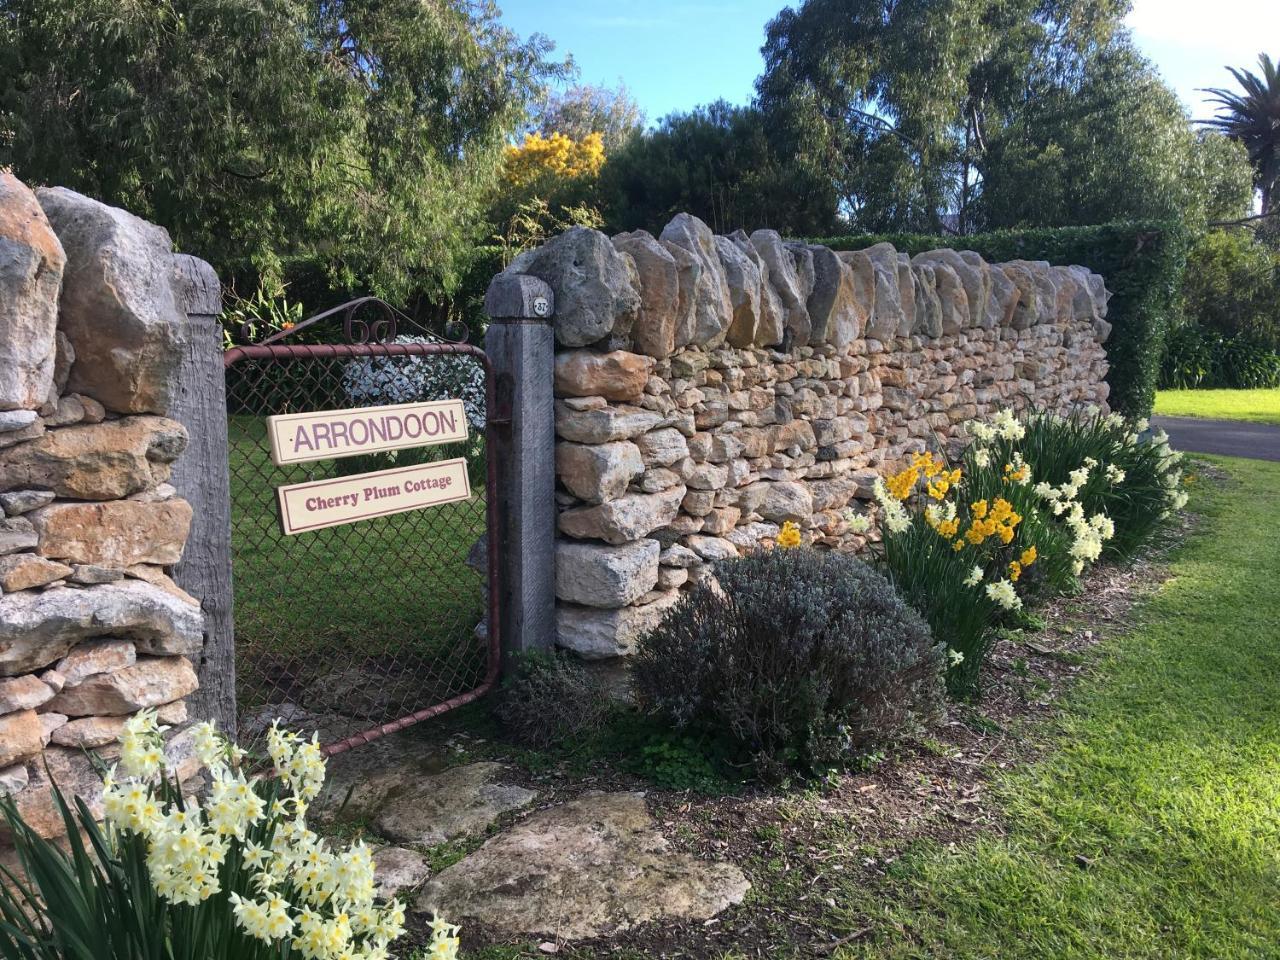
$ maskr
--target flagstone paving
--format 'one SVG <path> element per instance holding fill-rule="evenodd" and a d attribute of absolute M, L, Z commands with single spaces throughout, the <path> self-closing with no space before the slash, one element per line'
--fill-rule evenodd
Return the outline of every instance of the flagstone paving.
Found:
<path fill-rule="evenodd" d="M 478 850 L 441 872 L 424 889 L 414 908 L 418 913 L 438 913 L 456 922 L 475 919 L 499 936 L 538 935 L 572 940 L 611 935 L 651 920 L 708 919 L 744 897 L 750 886 L 740 868 L 730 863 L 701 861 L 686 853 L 673 851 L 647 811 L 643 793 L 593 793 L 531 814 L 484 843 Z"/>

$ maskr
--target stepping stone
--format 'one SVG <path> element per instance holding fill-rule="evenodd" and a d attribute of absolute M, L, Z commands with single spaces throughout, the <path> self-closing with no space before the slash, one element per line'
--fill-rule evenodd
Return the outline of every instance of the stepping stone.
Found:
<path fill-rule="evenodd" d="M 413 907 L 418 914 L 437 912 L 453 921 L 476 920 L 500 936 L 541 935 L 575 940 L 612 935 L 649 921 L 686 919 L 704 921 L 742 900 L 750 886 L 739 867 L 729 863 L 701 861 L 686 853 L 673 852 L 648 813 L 641 793 L 591 793 L 571 802 L 538 811 L 485 843 L 480 849 L 437 875 L 425 888 Z"/>
<path fill-rule="evenodd" d="M 420 887 L 430 874 L 430 867 L 426 857 L 414 851 L 397 846 L 388 846 L 378 849 L 374 854 L 375 876 L 375 889 L 377 897 L 387 900 L 396 897 L 403 891 L 411 891 Z"/>
<path fill-rule="evenodd" d="M 392 841 L 434 845 L 458 838 L 482 833 L 503 814 L 529 805 L 537 796 L 536 792 L 501 781 L 508 768 L 497 762 L 478 762 L 452 768 L 438 774 L 419 778 L 400 789 L 382 806 L 373 823 L 375 831 Z"/>
<path fill-rule="evenodd" d="M 447 750 L 411 729 L 375 740 L 328 758 L 326 779 L 320 795 L 311 808 L 319 820 L 371 818 L 391 799 L 412 787 L 425 777 L 440 773 L 448 767 L 450 760 Z"/>

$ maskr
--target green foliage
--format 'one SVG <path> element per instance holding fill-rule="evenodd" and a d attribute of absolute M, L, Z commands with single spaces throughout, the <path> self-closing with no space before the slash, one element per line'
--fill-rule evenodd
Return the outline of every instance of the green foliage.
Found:
<path fill-rule="evenodd" d="M 601 174 L 600 193 L 603 212 L 611 230 L 647 229 L 657 234 L 676 213 L 689 212 L 705 220 L 716 232 L 727 233 L 740 227 L 749 231 L 766 225 L 790 234 L 825 232 L 837 228 L 836 198 L 828 171 L 821 168 L 802 144 L 796 150 L 777 146 L 781 131 L 770 126 L 761 110 L 732 106 L 722 101 L 687 113 L 668 116 L 651 132 L 633 137 L 608 158 Z"/>
<path fill-rule="evenodd" d="M 635 690 L 642 707 L 678 727 L 728 738 L 753 756 L 759 774 L 773 779 L 789 768 L 812 771 L 826 764 L 846 762 L 905 736 L 940 709 L 941 648 L 935 645 L 924 622 L 898 598 L 887 581 L 866 565 L 847 555 L 798 548 L 758 552 L 717 566 L 718 588 L 704 583 L 691 590 L 639 644 L 634 667 Z"/>
<path fill-rule="evenodd" d="M 1027 433 L 1016 445 L 1032 469 L 1033 480 L 1059 488 L 1081 464 L 1095 463 L 1076 497 L 1087 515 L 1104 513 L 1114 523 L 1114 534 L 1104 545 L 1103 556 L 1118 560 L 1131 558 L 1148 543 L 1173 506 L 1180 476 L 1177 459 L 1164 444 L 1138 438 L 1137 425 L 1112 416 L 1076 411 L 1065 417 L 1036 413 L 1022 418 Z M 1123 471 L 1124 479 L 1118 483 L 1108 479 L 1108 469 Z M 996 449 L 997 458 L 1004 455 L 1003 442 Z"/>
<path fill-rule="evenodd" d="M 539 749 L 562 747 L 599 736 L 612 712 L 611 701 L 601 682 L 588 672 L 568 654 L 529 652 L 520 655 L 508 672 L 494 706 L 495 712 L 510 735 L 524 745 Z"/>
<path fill-rule="evenodd" d="M 1026 103 L 999 136 L 993 137 L 983 162 L 983 180 L 974 221 L 992 227 L 1087 225 L 1119 220 L 1168 220 L 1200 225 L 1211 219 L 1235 219 L 1247 213 L 1252 199 L 1252 176 L 1243 148 L 1217 133 L 1195 133 L 1177 95 L 1132 48 L 1122 45 L 1098 55 L 1077 89 L 1057 88 Z"/>
<path fill-rule="evenodd" d="M 1043 260 L 1056 264 L 1080 264 L 1103 276 L 1111 293 L 1107 319 L 1114 329 L 1105 345 L 1109 364 L 1110 405 L 1127 416 L 1148 416 L 1152 408 L 1166 333 L 1176 313 L 1186 255 L 1187 234 L 1174 223 L 1136 222 L 1096 226 L 993 231 L 965 236 L 902 234 L 834 237 L 817 241 L 838 250 L 861 249 L 883 240 L 912 255 L 941 247 L 976 251 L 991 263 L 1016 259 Z"/>
<path fill-rule="evenodd" d="M 1234 167 L 1223 168 L 1221 150 L 1206 160 L 1178 98 L 1134 48 L 1121 24 L 1129 5 L 1121 0 L 966 0 L 886 4 L 872 0 L 807 0 L 784 10 L 769 24 L 764 48 L 765 70 L 756 87 L 779 153 L 801 144 L 834 183 L 840 211 L 855 230 L 941 230 L 953 213 L 960 233 L 1009 226 L 1077 224 L 1129 218 L 1199 220 L 1229 194 L 1237 206 L 1248 171 L 1237 155 Z"/>
<path fill-rule="evenodd" d="M 729 765 L 728 748 L 723 740 L 704 734 L 697 736 L 665 730 L 652 732 L 628 754 L 624 764 L 628 769 L 664 790 L 691 791 L 708 795 L 721 795 L 732 791 L 737 785 L 725 775 Z"/>
<path fill-rule="evenodd" d="M 178 247 L 209 259 L 223 274 L 264 272 L 278 277 L 284 258 L 303 257 L 321 261 L 330 283 L 405 301 L 413 292 L 447 293 L 459 283 L 469 247 L 483 237 L 486 199 L 501 166 L 503 146 L 547 81 L 563 71 L 548 61 L 545 39 L 522 41 L 502 26 L 492 2 L 241 0 L 35 0 L 0 17 L 0 161 L 28 182 L 64 184 L 166 226 Z"/>
<path fill-rule="evenodd" d="M 1280 356 L 1270 344 L 1245 335 L 1230 338 L 1194 325 L 1186 325 L 1170 332 L 1161 371 L 1161 386 L 1177 389 L 1221 388 L 1236 389 L 1280 388 Z"/>
<path fill-rule="evenodd" d="M 1248 230 L 1214 230 L 1205 232 L 1190 246 L 1181 290 L 1183 319 L 1186 324 L 1199 327 L 1207 334 L 1218 334 L 1225 338 L 1241 337 L 1274 348 L 1280 347 L 1280 253 L 1254 238 Z"/>
<path fill-rule="evenodd" d="M 253 343 L 267 336 L 290 329 L 303 320 L 303 303 L 288 299 L 286 283 L 262 278 L 253 294 L 247 298 L 240 297 L 232 290 L 224 299 L 225 305 L 220 320 L 223 333 L 224 350 L 238 343 Z"/>

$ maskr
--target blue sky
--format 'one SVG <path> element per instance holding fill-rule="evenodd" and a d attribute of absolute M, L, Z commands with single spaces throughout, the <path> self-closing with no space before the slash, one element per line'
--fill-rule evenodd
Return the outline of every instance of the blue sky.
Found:
<path fill-rule="evenodd" d="M 596 0 L 499 0 L 505 22 L 523 36 L 540 31 L 555 40 L 559 51 L 571 53 L 580 68 L 582 82 L 612 86 L 624 81 L 652 122 L 667 113 L 722 98 L 739 103 L 748 101 L 763 64 L 759 52 L 766 24 L 783 5 L 783 0 L 649 0 L 643 3 Z M 1136 0 L 1128 21 L 1142 50 L 1155 62 L 1198 119 L 1210 115 L 1195 88 L 1231 84 L 1223 65 L 1253 64 L 1267 42 L 1273 58 L 1280 57 L 1280 0 Z"/>

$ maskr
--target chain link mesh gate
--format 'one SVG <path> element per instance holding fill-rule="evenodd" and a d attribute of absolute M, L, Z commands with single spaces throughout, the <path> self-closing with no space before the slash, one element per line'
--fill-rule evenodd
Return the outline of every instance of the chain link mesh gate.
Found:
<path fill-rule="evenodd" d="M 293 725 L 319 728 L 331 755 L 474 700 L 493 686 L 498 670 L 496 536 L 483 536 L 495 527 L 494 465 L 487 454 L 489 430 L 497 422 L 493 376 L 484 352 L 473 346 L 419 336 L 396 336 L 397 313 L 381 301 L 365 298 L 324 313 L 253 346 L 232 347 L 226 353 L 238 715 L 242 742 L 256 743 L 276 716 Z M 265 419 L 270 415 L 462 398 L 470 435 L 468 441 L 280 466 L 272 463 Z M 333 478 L 465 456 L 472 490 L 471 499 L 287 536 L 281 530 L 276 488 L 285 484 Z M 285 343 L 300 334 L 315 338 L 319 322 L 340 317 L 348 343 Z M 373 323 L 357 319 L 371 307 L 378 312 Z"/>

